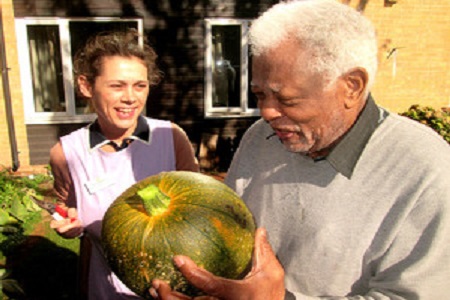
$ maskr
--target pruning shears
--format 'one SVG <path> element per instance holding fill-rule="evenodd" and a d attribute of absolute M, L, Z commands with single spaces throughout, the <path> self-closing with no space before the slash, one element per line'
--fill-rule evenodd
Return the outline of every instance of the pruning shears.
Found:
<path fill-rule="evenodd" d="M 33 201 L 35 203 L 40 207 L 50 213 L 50 214 L 53 218 L 54 219 L 58 221 L 68 218 L 68 216 L 67 211 L 58 205 L 54 203 L 42 200 L 37 199 L 34 195 L 30 195 L 30 197 Z M 75 221 L 75 218 L 71 218 L 71 222 Z"/>

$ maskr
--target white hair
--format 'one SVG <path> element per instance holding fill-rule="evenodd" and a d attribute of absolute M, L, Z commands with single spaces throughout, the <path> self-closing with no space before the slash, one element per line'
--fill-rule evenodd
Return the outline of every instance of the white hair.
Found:
<path fill-rule="evenodd" d="M 299 0 L 279 3 L 272 7 L 253 22 L 250 31 L 250 41 L 253 56 L 258 56 L 276 47 L 282 42 L 292 38 L 299 44 L 299 50 L 306 53 L 308 60 L 307 68 L 312 72 L 322 75 L 325 81 L 331 84 L 341 75 L 356 67 L 360 67 L 365 69 L 369 76 L 366 92 L 367 94 L 373 84 L 377 69 L 377 41 L 374 27 L 368 19 L 351 7 L 333 0 Z"/>

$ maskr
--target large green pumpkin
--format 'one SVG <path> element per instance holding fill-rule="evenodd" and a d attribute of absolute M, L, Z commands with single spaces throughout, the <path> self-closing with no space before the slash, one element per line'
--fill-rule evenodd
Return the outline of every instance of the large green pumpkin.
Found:
<path fill-rule="evenodd" d="M 234 279 L 240 278 L 244 276 L 250 263 L 254 242 L 255 225 L 251 213 L 234 191 L 221 182 L 209 176 L 198 173 L 183 171 L 173 171 L 151 176 L 133 185 L 114 201 L 105 214 L 102 227 L 102 239 L 107 260 L 113 271 L 129 288 L 142 297 L 152 299 L 148 292 L 152 280 L 158 278 L 169 282 L 173 289 L 191 296 L 199 296 L 200 292 L 190 285 L 173 264 L 173 256 L 179 254 L 187 255 L 203 268 L 219 276 Z"/>

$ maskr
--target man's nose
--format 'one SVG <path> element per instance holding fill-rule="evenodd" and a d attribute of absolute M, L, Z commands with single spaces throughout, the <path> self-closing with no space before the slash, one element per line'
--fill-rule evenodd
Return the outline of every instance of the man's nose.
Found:
<path fill-rule="evenodd" d="M 258 101 L 258 108 L 259 106 L 261 116 L 264 120 L 269 121 L 273 120 L 282 116 L 283 116 L 283 114 L 278 100 L 271 96 L 267 96 L 264 100 Z"/>

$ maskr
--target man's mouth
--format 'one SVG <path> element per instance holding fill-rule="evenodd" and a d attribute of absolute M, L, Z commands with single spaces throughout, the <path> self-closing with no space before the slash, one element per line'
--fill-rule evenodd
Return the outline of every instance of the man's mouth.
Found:
<path fill-rule="evenodd" d="M 275 130 L 276 135 L 282 140 L 288 139 L 292 137 L 293 135 L 294 137 L 295 132 L 291 131 L 281 130 Z"/>

